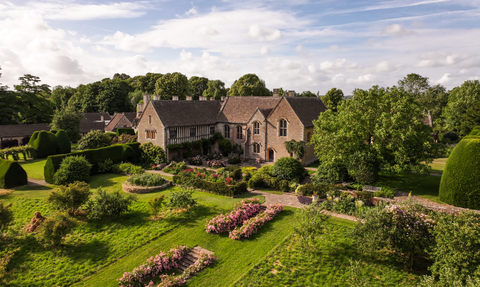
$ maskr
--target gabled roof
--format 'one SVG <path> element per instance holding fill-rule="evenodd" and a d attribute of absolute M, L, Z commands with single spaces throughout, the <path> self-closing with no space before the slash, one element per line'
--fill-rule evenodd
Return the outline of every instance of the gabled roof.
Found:
<path fill-rule="evenodd" d="M 313 127 L 313 121 L 319 118 L 320 113 L 325 111 L 327 109 L 319 97 L 284 97 L 285 99 L 290 105 L 302 123 L 306 127 Z"/>
<path fill-rule="evenodd" d="M 101 112 L 103 113 L 84 113 L 82 118 L 80 122 L 80 133 L 87 133 L 93 130 L 99 130 L 104 131 L 105 129 L 105 123 L 104 121 L 109 121 L 111 120 L 111 116 L 107 113 L 105 112 Z M 101 121 L 103 115 L 103 122 Z"/>
<path fill-rule="evenodd" d="M 216 118 L 221 108 L 223 101 L 199 101 L 167 100 L 152 100 L 150 101 L 164 125 L 166 127 L 201 125 L 216 124 Z"/>
<path fill-rule="evenodd" d="M 273 109 L 280 100 L 280 97 L 266 97 L 250 96 L 248 97 L 228 97 L 225 103 L 223 108 L 218 116 L 217 120 L 218 122 L 241 123 L 246 124 L 258 107 L 265 115 L 267 111 Z"/>
<path fill-rule="evenodd" d="M 131 124 L 127 127 L 132 127 L 136 125 L 135 120 L 136 116 L 136 112 L 128 112 L 124 113 L 115 113 L 112 118 L 108 124 L 105 128 L 105 131 L 113 131 L 117 128 L 122 128 L 118 126 L 117 126 L 122 119 L 123 119 L 130 123 Z"/>
<path fill-rule="evenodd" d="M 39 131 L 43 130 L 48 131 L 50 130 L 49 124 L 21 124 L 19 125 L 0 125 L 0 138 L 20 137 L 31 136 L 35 131 Z"/>
<path fill-rule="evenodd" d="M 107 121 L 111 120 L 112 116 L 105 112 L 102 112 L 98 113 L 83 113 L 83 116 L 82 121 L 89 122 L 101 121 L 102 116 L 105 121 Z"/>

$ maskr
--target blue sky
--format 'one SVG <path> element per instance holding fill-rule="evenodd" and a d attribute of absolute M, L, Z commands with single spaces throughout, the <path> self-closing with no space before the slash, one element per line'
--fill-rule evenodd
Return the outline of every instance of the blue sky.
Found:
<path fill-rule="evenodd" d="M 228 86 L 245 73 L 254 73 L 264 80 L 269 89 L 281 87 L 288 90 L 320 92 L 324 94 L 333 87 L 340 88 L 348 95 L 356 88 L 368 89 L 374 85 L 391 86 L 409 73 L 416 73 L 429 78 L 432 85 L 439 83 L 450 89 L 468 80 L 480 78 L 480 0 L 443 0 L 337 1 L 333 0 L 317 1 L 302 0 L 236 1 L 170 1 L 166 0 L 121 2 L 61 0 L 45 1 L 0 1 L 0 66 L 2 70 L 1 82 L 12 87 L 23 74 L 29 73 L 40 77 L 43 83 L 51 85 L 69 85 L 74 87 L 109 77 L 118 72 L 133 76 L 153 72 L 165 73 L 178 71 L 189 76 L 204 76 L 210 79 L 221 79 Z"/>

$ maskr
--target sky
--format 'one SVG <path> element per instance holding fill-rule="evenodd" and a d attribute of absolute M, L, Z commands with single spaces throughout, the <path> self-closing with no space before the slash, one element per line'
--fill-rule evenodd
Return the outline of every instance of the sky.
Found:
<path fill-rule="evenodd" d="M 0 0 L 0 51 L 1 83 L 12 88 L 25 73 L 39 76 L 43 84 L 75 87 L 111 77 L 116 73 L 124 73 L 132 76 L 143 75 L 149 72 L 162 73 L 181 72 L 188 77 L 203 76 L 211 80 L 220 79 L 229 87 L 244 74 L 254 73 L 264 80 L 268 89 L 281 88 L 288 90 L 318 92 L 322 95 L 334 87 L 342 89 L 347 96 L 356 88 L 367 89 L 375 85 L 384 87 L 396 85 L 398 80 L 410 73 L 416 73 L 429 78 L 431 85 L 440 84 L 452 89 L 467 80 L 480 79 L 480 0 L 388 0 L 384 1 L 350 0 L 256 0 L 188 1 L 153 0 L 122 2 L 73 0 L 9 1 Z"/>

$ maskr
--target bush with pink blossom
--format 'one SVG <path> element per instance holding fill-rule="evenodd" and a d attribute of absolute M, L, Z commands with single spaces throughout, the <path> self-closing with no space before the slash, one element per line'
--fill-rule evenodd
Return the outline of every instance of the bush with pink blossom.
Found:
<path fill-rule="evenodd" d="M 242 238 L 247 238 L 258 232 L 259 229 L 266 223 L 270 221 L 278 214 L 284 209 L 282 204 L 274 204 L 273 205 L 269 205 L 265 211 L 260 213 L 256 216 L 249 219 L 245 221 L 241 227 L 237 227 L 228 234 L 231 239 L 238 240 Z"/>
<path fill-rule="evenodd" d="M 245 221 L 254 216 L 260 211 L 260 207 L 258 199 L 249 199 L 241 201 L 241 205 L 235 206 L 233 211 L 228 214 L 222 214 L 215 217 L 206 223 L 205 229 L 207 233 L 220 233 L 229 231 L 241 224 Z"/>

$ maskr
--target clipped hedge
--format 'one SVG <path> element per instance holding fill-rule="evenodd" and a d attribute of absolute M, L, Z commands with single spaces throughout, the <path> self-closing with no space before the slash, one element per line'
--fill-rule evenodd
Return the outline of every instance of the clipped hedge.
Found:
<path fill-rule="evenodd" d="M 447 161 L 440 183 L 439 196 L 442 201 L 456 206 L 475 209 L 480 209 L 480 186 L 479 182 L 480 166 L 480 136 L 467 136 L 462 139 L 453 150 Z"/>
<path fill-rule="evenodd" d="M 472 136 L 480 136 L 480 126 L 477 126 L 473 128 L 469 135 Z"/>
<path fill-rule="evenodd" d="M 18 162 L 0 159 L 0 188 L 11 188 L 28 184 L 28 180 L 27 175 L 25 171 Z"/>
<path fill-rule="evenodd" d="M 135 135 L 135 132 L 133 128 L 118 128 L 116 131 L 116 133 L 117 137 L 118 137 L 123 134 L 131 135 Z"/>
<path fill-rule="evenodd" d="M 40 131 L 34 133 L 30 139 L 29 144 L 37 150 L 37 158 L 47 158 L 48 156 L 57 154 L 57 147 L 58 149 L 57 141 L 57 137 L 53 133 L 45 131 Z"/>
<path fill-rule="evenodd" d="M 260 171 L 256 173 L 249 179 L 248 183 L 248 187 L 249 187 L 253 189 L 262 188 L 269 188 L 273 190 L 278 190 L 284 192 L 289 192 L 290 190 L 290 186 L 289 181 L 280 179 L 269 175 L 265 173 L 261 173 Z"/>
<path fill-rule="evenodd" d="M 55 135 L 56 137 L 58 149 L 58 153 L 62 154 L 71 153 L 71 144 L 69 138 L 67 134 L 64 130 L 58 130 Z"/>
<path fill-rule="evenodd" d="M 204 180 L 197 178 L 174 175 L 173 180 L 174 184 L 182 185 L 186 185 L 192 187 L 215 194 L 231 197 L 233 197 L 236 195 L 242 194 L 247 192 L 247 186 L 246 182 L 241 182 L 234 185 L 228 185 L 222 182 L 212 182 Z"/>
<path fill-rule="evenodd" d="M 98 169 L 99 163 L 103 163 L 109 158 L 114 164 L 122 162 L 137 162 L 139 157 L 138 149 L 140 144 L 138 143 L 131 143 L 129 144 L 119 144 L 101 148 L 86 150 L 74 153 L 50 156 L 48 157 L 44 167 L 44 173 L 45 181 L 53 184 L 54 180 L 53 176 L 58 169 L 62 161 L 65 157 L 73 155 L 78 156 L 83 156 L 92 164 L 91 175 L 99 173 Z"/>

